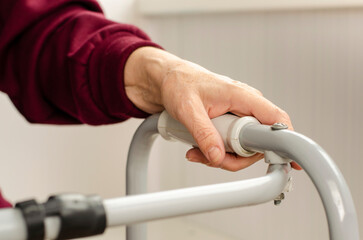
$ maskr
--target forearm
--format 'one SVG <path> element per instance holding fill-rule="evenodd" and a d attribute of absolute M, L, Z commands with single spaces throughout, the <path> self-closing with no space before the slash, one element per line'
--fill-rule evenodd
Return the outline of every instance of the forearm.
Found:
<path fill-rule="evenodd" d="M 124 68 L 129 55 L 136 49 L 143 46 L 151 46 L 158 47 L 140 30 L 134 26 L 116 23 L 105 19 L 96 1 L 72 1 L 62 0 L 46 3 L 33 4 L 33 0 L 18 0 L 0 2 L 0 34 L 0 90 L 6 92 L 19 110 L 30 122 L 39 123 L 67 124 L 84 123 L 95 125 L 119 122 L 132 117 L 144 117 L 148 115 L 137 108 L 127 98 L 124 87 Z M 17 17 L 24 14 L 24 18 Z"/>
<path fill-rule="evenodd" d="M 151 47 L 143 47 L 134 51 L 129 57 L 125 66 L 124 80 L 126 93 L 129 99 L 139 108 L 148 113 L 156 113 L 162 111 L 164 108 L 161 91 L 165 78 L 168 74 L 171 71 L 179 64 L 183 63 L 183 60 L 163 50 Z"/>

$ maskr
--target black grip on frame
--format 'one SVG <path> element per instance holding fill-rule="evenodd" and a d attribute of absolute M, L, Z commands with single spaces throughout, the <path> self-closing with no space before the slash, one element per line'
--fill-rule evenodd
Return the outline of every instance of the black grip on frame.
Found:
<path fill-rule="evenodd" d="M 61 220 L 61 227 L 57 238 L 58 240 L 78 238 L 92 236 L 102 234 L 106 228 L 106 213 L 101 198 L 97 196 L 86 196 L 79 194 L 63 194 L 61 195 L 51 196 L 44 205 L 47 216 L 58 216 Z"/>
<path fill-rule="evenodd" d="M 106 228 L 106 214 L 101 197 L 95 196 L 86 196 L 79 194 L 63 194 L 59 195 L 51 196 L 46 203 L 42 204 L 37 203 L 35 200 L 30 200 L 17 203 L 15 207 L 21 211 L 26 225 L 27 233 L 27 240 L 45 240 L 45 222 L 46 217 L 55 216 L 59 217 L 61 224 L 57 238 L 59 240 L 87 237 L 102 234 Z"/>
<path fill-rule="evenodd" d="M 39 204 L 34 200 L 29 200 L 21 202 L 20 202 L 15 205 L 15 208 L 17 208 L 21 211 L 24 218 L 27 230 L 27 240 L 41 240 L 45 239 L 45 229 L 44 222 L 46 215 L 44 207 L 40 204 Z"/>

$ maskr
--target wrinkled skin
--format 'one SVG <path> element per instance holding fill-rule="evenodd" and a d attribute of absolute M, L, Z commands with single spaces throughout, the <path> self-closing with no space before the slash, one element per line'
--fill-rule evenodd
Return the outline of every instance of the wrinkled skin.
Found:
<path fill-rule="evenodd" d="M 225 152 L 223 141 L 210 119 L 231 112 L 239 116 L 254 116 L 263 124 L 271 125 L 277 122 L 286 123 L 292 131 L 292 124 L 287 113 L 265 98 L 261 92 L 248 85 L 214 73 L 198 65 L 179 58 L 165 51 L 151 47 L 142 47 L 132 53 L 125 66 L 125 87 L 127 96 L 140 109 L 149 113 L 157 113 L 166 109 L 172 117 L 184 124 L 191 133 L 200 148 L 190 149 L 186 154 L 186 158 L 192 162 L 202 163 L 208 166 L 220 168 L 231 171 L 237 171 L 249 166 L 263 158 L 263 154 L 259 154 L 246 158 Z M 301 169 L 296 163 L 292 163 L 292 168 Z"/>

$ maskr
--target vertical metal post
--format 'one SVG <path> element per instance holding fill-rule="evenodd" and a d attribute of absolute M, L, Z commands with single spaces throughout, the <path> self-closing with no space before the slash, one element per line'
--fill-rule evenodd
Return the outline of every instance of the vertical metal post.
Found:
<path fill-rule="evenodd" d="M 128 154 L 126 170 L 126 195 L 133 195 L 145 193 L 147 192 L 147 178 L 148 162 L 151 148 L 155 140 L 158 135 L 157 124 L 158 124 L 159 114 L 153 115 L 148 118 L 140 125 L 135 134 L 132 140 Z M 126 226 L 126 236 L 127 240 L 146 240 L 147 236 L 147 224 L 134 224 L 136 225 Z"/>

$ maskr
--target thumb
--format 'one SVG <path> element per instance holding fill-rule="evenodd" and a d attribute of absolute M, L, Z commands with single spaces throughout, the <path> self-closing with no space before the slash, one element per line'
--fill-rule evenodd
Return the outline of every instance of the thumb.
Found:
<path fill-rule="evenodd" d="M 225 156 L 225 150 L 223 141 L 220 135 L 212 123 L 202 103 L 198 102 L 199 103 L 193 103 L 193 106 L 182 113 L 177 115 L 181 116 L 178 119 L 189 131 L 198 145 L 199 148 L 204 155 L 214 166 L 218 166 L 222 163 Z"/>

